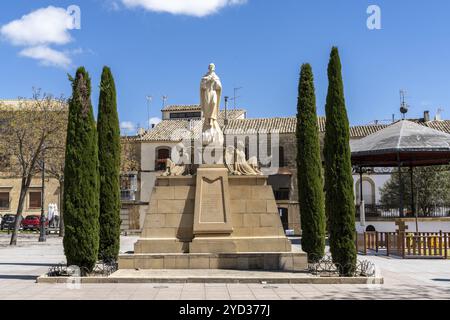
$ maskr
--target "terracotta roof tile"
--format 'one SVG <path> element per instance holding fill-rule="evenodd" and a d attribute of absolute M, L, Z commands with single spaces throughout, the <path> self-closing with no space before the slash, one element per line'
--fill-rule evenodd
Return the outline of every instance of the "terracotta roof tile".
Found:
<path fill-rule="evenodd" d="M 283 134 L 295 133 L 297 121 L 295 117 L 289 117 L 279 118 L 260 118 L 230 119 L 225 132 L 229 134 L 241 131 L 247 132 L 251 131 L 258 132 L 264 132 L 277 131 Z M 202 120 L 193 120 L 190 125 L 188 120 L 164 120 L 153 129 L 147 132 L 139 139 L 143 141 L 180 141 L 181 137 L 189 132 L 189 126 L 192 130 L 192 136 L 195 140 L 201 134 Z M 350 138 L 357 139 L 365 137 L 389 126 L 388 124 L 350 126 Z M 450 133 L 450 120 L 436 121 L 422 122 L 419 124 L 448 133 Z M 318 117 L 319 132 L 325 133 L 325 117 Z M 223 126 L 223 112 L 218 122 Z"/>
<path fill-rule="evenodd" d="M 201 110 L 200 105 L 196 105 L 195 104 L 191 105 L 169 105 L 163 108 L 161 111 L 199 111 Z"/>

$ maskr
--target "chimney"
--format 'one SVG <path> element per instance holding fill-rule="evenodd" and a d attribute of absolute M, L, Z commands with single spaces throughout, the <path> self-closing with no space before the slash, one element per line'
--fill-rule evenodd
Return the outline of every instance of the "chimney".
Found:
<path fill-rule="evenodd" d="M 441 112 L 442 114 L 443 109 L 439 108 L 437 111 L 437 112 L 434 119 L 437 121 L 441 121 L 442 119 Z"/>
<path fill-rule="evenodd" d="M 429 122 L 430 120 L 430 112 L 428 111 L 424 111 L 424 122 Z"/>

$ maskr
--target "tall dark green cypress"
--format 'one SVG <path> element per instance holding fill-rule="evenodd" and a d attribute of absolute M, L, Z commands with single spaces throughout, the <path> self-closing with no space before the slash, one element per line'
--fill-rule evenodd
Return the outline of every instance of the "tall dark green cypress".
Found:
<path fill-rule="evenodd" d="M 91 101 L 91 85 L 89 73 L 81 66 L 76 73 L 75 78 L 71 78 L 73 91 L 72 96 L 69 100 L 69 111 L 64 176 L 64 198 L 63 202 L 64 210 L 65 236 L 63 240 L 65 253 L 68 265 L 78 265 L 83 272 L 92 270 L 97 260 L 99 244 L 99 172 L 98 157 L 97 134 Z"/>
<path fill-rule="evenodd" d="M 116 90 L 114 80 L 110 68 L 104 66 L 101 78 L 97 128 L 98 132 L 98 140 L 100 171 L 100 235 L 99 258 L 109 261 L 112 260 L 117 260 L 120 246 L 120 181 L 120 133 L 116 99 Z"/>
<path fill-rule="evenodd" d="M 326 213 L 328 218 L 330 249 L 333 260 L 337 265 L 342 276 L 351 276 L 355 269 L 357 255 L 355 245 L 355 210 L 350 146 L 349 141 L 349 124 L 346 110 L 340 60 L 338 49 L 334 46 L 331 52 L 328 70 L 329 87 L 326 102 L 326 128 L 324 148 L 325 164 Z"/>
<path fill-rule="evenodd" d="M 324 256 L 325 244 L 325 214 L 321 157 L 320 156 L 320 148 L 319 131 L 316 110 L 316 103 L 314 83 L 312 68 L 309 64 L 302 65 L 298 90 L 297 119 L 297 164 L 298 184 L 302 231 L 302 248 L 308 255 L 309 262 L 316 262 Z"/>

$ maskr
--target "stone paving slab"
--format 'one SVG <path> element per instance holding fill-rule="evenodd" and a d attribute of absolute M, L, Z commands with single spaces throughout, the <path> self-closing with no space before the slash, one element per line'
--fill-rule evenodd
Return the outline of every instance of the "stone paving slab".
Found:
<path fill-rule="evenodd" d="M 310 284 L 214 283 L 111 283 L 80 284 L 77 288 L 69 287 L 66 283 L 58 284 L 40 284 L 35 281 L 36 277 L 46 272 L 49 265 L 65 261 L 61 238 L 51 236 L 44 245 L 37 242 L 38 234 L 33 235 L 25 240 L 20 236 L 18 247 L 12 248 L 8 246 L 9 237 L 0 234 L 0 300 L 19 300 L 23 301 L 37 299 L 50 300 L 54 299 L 71 300 L 114 300 L 119 299 L 142 300 L 170 300 L 191 299 L 250 300 L 298 300 L 361 299 L 366 300 L 391 299 L 418 299 L 422 300 L 435 299 L 450 299 L 450 260 L 403 260 L 392 257 L 376 256 L 358 256 L 359 259 L 366 259 L 375 263 L 377 270 L 377 276 L 384 278 L 384 284 L 377 285 L 357 284 Z M 121 237 L 121 252 L 131 251 L 136 237 Z"/>

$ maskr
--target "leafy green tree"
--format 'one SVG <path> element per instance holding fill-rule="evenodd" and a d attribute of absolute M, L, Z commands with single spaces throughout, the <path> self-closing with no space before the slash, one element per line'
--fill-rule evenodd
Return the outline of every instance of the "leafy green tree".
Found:
<path fill-rule="evenodd" d="M 334 263 L 338 266 L 340 275 L 351 276 L 356 268 L 355 227 L 355 211 L 350 147 L 349 142 L 349 124 L 346 110 L 340 60 L 338 49 L 334 46 L 331 52 L 328 70 L 329 87 L 326 102 L 326 129 L 324 146 L 325 172 L 326 211 L 330 236 L 330 249 Z"/>
<path fill-rule="evenodd" d="M 64 249 L 68 265 L 76 265 L 80 267 L 83 273 L 92 271 L 98 258 L 99 238 L 99 172 L 98 157 L 97 134 L 91 101 L 91 84 L 89 75 L 83 66 L 76 71 L 75 78 L 71 78 L 73 94 L 69 101 L 69 116 L 67 133 L 64 175 L 64 197 L 63 201 L 65 226 Z"/>
<path fill-rule="evenodd" d="M 413 174 L 414 192 L 414 198 L 417 212 L 426 216 L 430 216 L 434 208 L 450 203 L 450 173 L 448 166 L 434 166 L 432 167 L 424 167 L 414 168 Z M 400 201 L 400 180 L 398 170 L 395 170 L 388 181 L 380 188 L 381 197 L 380 204 L 388 208 L 398 208 Z M 412 211 L 411 204 L 411 181 L 409 168 L 402 168 L 403 199 L 403 203 L 406 210 Z"/>
<path fill-rule="evenodd" d="M 302 247 L 304 251 L 308 253 L 308 260 L 315 263 L 323 257 L 325 248 L 325 214 L 322 171 L 322 164 L 320 154 L 320 148 L 319 131 L 316 110 L 316 103 L 314 83 L 312 68 L 309 64 L 302 65 L 298 90 L 297 119 L 297 163 L 299 199 L 302 224 Z"/>
<path fill-rule="evenodd" d="M 119 121 L 117 112 L 116 91 L 114 80 L 110 68 L 104 67 L 101 79 L 97 129 L 98 133 L 98 139 L 100 183 L 100 235 L 99 258 L 107 261 L 112 260 L 117 260 L 120 246 L 120 156 L 121 151 Z"/>

